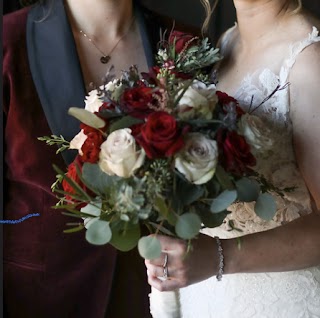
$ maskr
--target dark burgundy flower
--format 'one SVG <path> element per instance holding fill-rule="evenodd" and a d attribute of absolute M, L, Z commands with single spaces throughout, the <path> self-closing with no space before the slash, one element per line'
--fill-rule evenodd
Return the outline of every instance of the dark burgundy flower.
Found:
<path fill-rule="evenodd" d="M 195 37 L 194 35 L 174 30 L 176 31 L 171 32 L 169 36 L 169 44 L 171 44 L 175 43 L 175 51 L 178 53 L 180 53 L 188 48 L 193 46 L 194 44 L 194 42 L 198 41 L 198 37 Z"/>
<path fill-rule="evenodd" d="M 83 189 L 86 191 L 86 187 L 85 186 L 81 181 L 77 173 L 77 167 L 81 173 L 82 167 L 82 163 L 78 155 L 75 160 L 68 166 L 68 172 L 67 170 L 66 176 L 72 180 L 76 183 Z M 76 191 L 72 185 L 68 183 L 64 178 L 62 182 L 62 187 L 64 191 L 72 195 L 76 194 Z M 77 202 L 69 195 L 65 195 L 65 198 L 69 201 Z"/>
<path fill-rule="evenodd" d="M 223 112 L 226 114 L 231 111 L 235 111 L 233 110 L 235 109 L 237 119 L 238 118 L 240 118 L 245 112 L 239 105 L 238 101 L 236 99 L 224 92 L 218 91 L 216 91 L 216 93 L 218 97 L 219 102 L 222 107 Z"/>
<path fill-rule="evenodd" d="M 153 110 L 149 107 L 154 101 L 154 96 L 153 98 L 154 89 L 150 87 L 141 86 L 128 89 L 123 93 L 121 100 L 121 104 L 125 112 L 130 115 L 134 117 L 140 118 L 144 118 Z"/>
<path fill-rule="evenodd" d="M 256 160 L 250 151 L 250 147 L 243 136 L 234 131 L 230 131 L 226 129 L 220 129 L 217 133 L 217 140 L 220 154 L 219 156 L 219 160 L 224 169 L 228 172 L 234 173 L 235 175 L 240 176 L 244 175 L 253 171 L 250 167 L 256 165 Z"/>
<path fill-rule="evenodd" d="M 142 125 L 140 135 L 136 137 L 137 142 L 143 147 L 146 152 L 147 156 L 152 159 L 164 157 L 168 157 L 172 156 L 181 149 L 184 145 L 183 135 L 183 131 L 179 128 L 177 123 L 174 117 L 169 114 L 165 112 L 159 111 L 160 112 L 155 112 L 149 115 L 145 124 Z"/>
<path fill-rule="evenodd" d="M 83 153 L 80 158 L 83 162 L 96 163 L 99 159 L 100 148 L 101 144 L 105 141 L 105 137 L 103 136 L 102 132 L 96 129 L 91 127 L 84 124 L 81 124 L 81 129 L 82 127 L 84 134 L 88 135 L 85 141 L 81 147 L 81 149 Z"/>

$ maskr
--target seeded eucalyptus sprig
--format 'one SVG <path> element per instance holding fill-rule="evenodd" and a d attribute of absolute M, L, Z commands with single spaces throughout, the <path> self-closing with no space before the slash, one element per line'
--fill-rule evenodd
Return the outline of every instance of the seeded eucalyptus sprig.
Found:
<path fill-rule="evenodd" d="M 61 134 L 60 136 L 54 135 L 50 135 L 52 136 L 45 136 L 36 138 L 41 141 L 45 141 L 47 145 L 60 145 L 60 146 L 56 152 L 56 154 L 57 154 L 65 150 L 69 149 L 70 145 L 70 142 L 64 139 L 64 138 Z"/>
<path fill-rule="evenodd" d="M 193 46 L 189 48 L 181 54 L 180 54 L 176 65 L 178 69 L 182 72 L 188 73 L 192 73 L 196 71 L 207 67 L 217 62 L 221 59 L 221 56 L 218 48 L 214 48 L 210 46 L 208 38 L 201 39 L 200 46 Z"/>

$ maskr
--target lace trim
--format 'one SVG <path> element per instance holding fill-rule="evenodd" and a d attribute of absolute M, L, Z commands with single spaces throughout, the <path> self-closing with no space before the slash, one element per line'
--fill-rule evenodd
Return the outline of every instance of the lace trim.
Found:
<path fill-rule="evenodd" d="M 217 282 L 214 277 L 207 280 L 180 290 L 183 318 L 192 318 L 196 317 L 213 318 L 296 318 L 311 318 L 320 317 L 320 267 L 314 267 L 309 269 L 289 272 L 250 274 L 239 274 L 225 275 L 221 282 Z"/>

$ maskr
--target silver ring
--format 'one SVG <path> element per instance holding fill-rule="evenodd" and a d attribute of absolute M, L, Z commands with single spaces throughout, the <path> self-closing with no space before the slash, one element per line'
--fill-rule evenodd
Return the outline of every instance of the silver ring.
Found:
<path fill-rule="evenodd" d="M 168 279 L 168 269 L 167 265 L 168 261 L 168 254 L 165 254 L 165 258 L 163 266 L 163 278 L 164 280 Z"/>

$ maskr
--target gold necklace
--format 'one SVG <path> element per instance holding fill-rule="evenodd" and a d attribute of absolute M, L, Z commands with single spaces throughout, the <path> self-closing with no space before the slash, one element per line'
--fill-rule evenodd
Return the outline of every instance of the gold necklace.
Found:
<path fill-rule="evenodd" d="M 135 19 L 135 17 L 133 17 L 131 22 L 127 30 L 118 40 L 108 54 L 104 53 L 95 43 L 92 38 L 91 38 L 82 30 L 81 29 L 79 30 L 81 35 L 83 35 L 98 51 L 103 55 L 100 57 L 100 61 L 102 64 L 106 64 L 110 61 L 111 57 L 111 54 L 116 48 L 120 42 L 129 32 L 132 26 Z"/>

